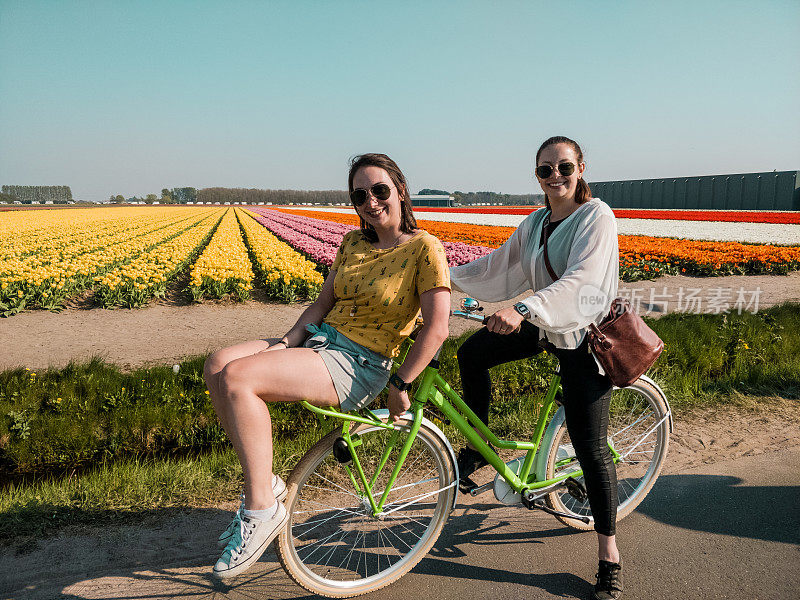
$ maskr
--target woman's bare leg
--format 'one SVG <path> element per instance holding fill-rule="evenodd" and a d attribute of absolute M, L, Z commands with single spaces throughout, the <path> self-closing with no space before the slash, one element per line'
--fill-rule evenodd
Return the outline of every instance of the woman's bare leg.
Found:
<path fill-rule="evenodd" d="M 615 563 L 619 563 L 620 557 L 616 542 L 615 536 L 606 536 L 598 533 L 598 552 L 599 560 L 603 560 Z"/>
<path fill-rule="evenodd" d="M 227 405 L 221 401 L 219 389 L 219 374 L 227 364 L 234 360 L 262 352 L 271 345 L 267 340 L 255 340 L 245 342 L 216 351 L 207 358 L 204 365 L 204 378 L 216 413 L 224 430 L 227 432 L 228 428 Z M 280 350 L 271 350 L 275 352 Z"/>
<path fill-rule="evenodd" d="M 272 448 L 271 419 L 265 402 L 295 402 L 306 400 L 318 406 L 338 406 L 338 398 L 329 373 L 320 356 L 312 350 L 305 348 L 261 352 L 233 360 L 224 367 L 217 377 L 219 413 L 225 414 L 223 424 L 242 464 L 245 482 L 246 509 L 254 510 L 267 508 L 276 502 L 272 491 Z"/>

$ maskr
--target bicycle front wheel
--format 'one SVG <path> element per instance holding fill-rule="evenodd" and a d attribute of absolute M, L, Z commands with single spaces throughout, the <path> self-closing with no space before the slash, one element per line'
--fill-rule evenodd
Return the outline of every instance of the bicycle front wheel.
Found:
<path fill-rule="evenodd" d="M 666 404 L 655 387 L 643 379 L 639 379 L 628 387 L 611 391 L 608 439 L 610 445 L 618 456 L 616 464 L 618 501 L 617 521 L 621 520 L 635 509 L 651 489 L 659 474 L 668 449 L 669 435 L 669 418 Z M 562 423 L 555 434 L 547 455 L 546 477 L 550 479 L 559 475 L 580 469 L 565 423 Z M 583 530 L 594 529 L 594 524 L 588 499 L 579 500 L 563 488 L 546 496 L 546 504 L 557 511 L 592 519 L 588 523 L 570 518 L 556 517 L 568 526 Z"/>
<path fill-rule="evenodd" d="M 340 432 L 334 431 L 319 442 L 301 459 L 287 482 L 289 492 L 285 505 L 290 514 L 289 524 L 278 538 L 277 553 L 282 566 L 296 583 L 315 594 L 337 598 L 352 597 L 380 589 L 404 575 L 424 557 L 436 541 L 453 505 L 456 482 L 455 469 L 450 453 L 438 435 L 423 423 L 399 474 L 392 486 L 380 518 L 375 517 L 354 467 L 340 463 L 331 450 Z M 392 431 L 369 425 L 361 425 L 355 429 L 362 443 L 355 451 L 369 481 L 376 472 Z M 372 489 L 376 502 L 380 499 L 410 428 L 411 421 L 402 420 L 397 425 L 402 433 Z M 359 486 L 354 486 L 351 472 Z"/>

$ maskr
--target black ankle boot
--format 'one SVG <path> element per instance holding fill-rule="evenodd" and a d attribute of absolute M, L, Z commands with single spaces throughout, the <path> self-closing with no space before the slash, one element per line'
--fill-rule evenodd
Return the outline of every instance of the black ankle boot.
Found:
<path fill-rule="evenodd" d="M 616 563 L 600 560 L 597 574 L 595 587 L 592 596 L 592 600 L 616 600 L 622 596 L 623 588 L 622 561 Z"/>

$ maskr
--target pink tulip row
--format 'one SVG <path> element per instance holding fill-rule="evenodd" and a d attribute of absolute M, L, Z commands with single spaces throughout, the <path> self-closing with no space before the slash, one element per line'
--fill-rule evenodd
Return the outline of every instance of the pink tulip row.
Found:
<path fill-rule="evenodd" d="M 273 216 L 274 210 L 267 214 L 260 213 L 254 217 L 261 224 L 275 235 L 297 250 L 305 254 L 313 261 L 330 268 L 332 264 L 341 241 L 342 235 L 338 235 L 338 241 L 331 239 L 323 241 L 293 227 L 279 222 Z M 335 237 L 331 234 L 330 238 Z"/>
<path fill-rule="evenodd" d="M 294 215 L 267 209 L 254 209 L 250 210 L 260 216 L 256 219 L 276 235 L 317 262 L 326 266 L 331 265 L 344 234 L 355 228 L 346 224 L 320 220 L 298 215 Z M 461 242 L 443 242 L 449 266 L 456 266 L 470 262 L 491 252 L 492 248 L 465 244 Z"/>

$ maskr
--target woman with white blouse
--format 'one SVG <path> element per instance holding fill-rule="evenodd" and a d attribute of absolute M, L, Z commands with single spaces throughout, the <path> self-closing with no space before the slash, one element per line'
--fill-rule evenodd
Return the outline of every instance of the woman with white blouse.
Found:
<path fill-rule="evenodd" d="M 546 196 L 546 208 L 531 213 L 505 243 L 489 255 L 450 270 L 452 287 L 485 302 L 505 302 L 529 290 L 533 293 L 517 304 L 503 308 L 490 316 L 485 327 L 470 337 L 457 352 L 465 400 L 480 419 L 487 423 L 491 393 L 490 367 L 532 356 L 547 348 L 559 358 L 567 429 L 583 471 L 599 545 L 599 567 L 592 599 L 618 599 L 623 591 L 621 562 L 615 538 L 617 495 L 616 470 L 607 443 L 611 383 L 589 349 L 586 334 L 591 323 L 599 323 L 609 311 L 618 287 L 619 256 L 616 221 L 612 210 L 602 201 L 592 197 L 589 187 L 582 177 L 586 166 L 579 144 L 565 137 L 551 137 L 542 144 L 536 155 L 536 176 Z M 458 454 L 459 472 L 463 479 L 487 463 L 477 451 L 467 446 Z M 544 239 L 551 269 L 544 259 Z"/>

